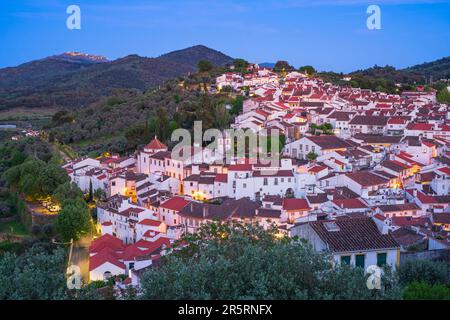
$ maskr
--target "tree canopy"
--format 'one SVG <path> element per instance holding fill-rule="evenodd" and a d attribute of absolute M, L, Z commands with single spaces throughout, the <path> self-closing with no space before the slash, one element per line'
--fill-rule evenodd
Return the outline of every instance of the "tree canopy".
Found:
<path fill-rule="evenodd" d="M 317 72 L 314 67 L 307 65 L 309 66 L 303 66 L 299 68 L 299 72 L 306 73 L 309 75 L 313 75 Z"/>
<path fill-rule="evenodd" d="M 398 274 L 400 283 L 404 285 L 414 282 L 423 282 L 427 283 L 431 285 L 438 284 L 446 284 L 448 275 L 447 264 L 444 262 L 437 262 L 426 260 L 411 260 L 406 262 L 398 268 Z"/>
<path fill-rule="evenodd" d="M 83 193 L 75 183 L 71 182 L 68 181 L 58 186 L 53 193 L 52 196 L 53 201 L 61 205 L 67 200 L 79 198 L 79 199 L 83 198 Z"/>
<path fill-rule="evenodd" d="M 64 169 L 57 165 L 52 163 L 47 163 L 41 160 L 31 158 L 21 164 L 8 169 L 3 176 L 9 186 L 15 187 L 20 192 L 33 199 L 43 198 L 51 195 L 59 185 L 60 185 L 70 180 Z"/>
<path fill-rule="evenodd" d="M 318 155 L 314 152 L 310 151 L 312 152 L 310 152 L 307 154 L 307 158 L 309 161 L 313 161 L 317 159 Z"/>
<path fill-rule="evenodd" d="M 64 241 L 68 241 L 71 239 L 78 240 L 84 235 L 89 233 L 92 229 L 92 225 L 90 213 L 87 205 L 85 201 L 81 199 L 69 199 L 64 202 L 61 210 L 58 215 L 56 219 L 55 226 L 56 231 L 61 237 Z"/>
<path fill-rule="evenodd" d="M 186 246 L 165 257 L 160 265 L 146 272 L 142 279 L 142 299 L 358 299 L 395 298 L 399 296 L 394 279 L 387 276 L 389 271 L 383 279 L 382 290 L 374 292 L 367 289 L 366 278 L 362 269 L 345 266 L 333 266 L 331 257 L 326 254 L 317 252 L 305 242 L 280 235 L 275 228 L 267 231 L 259 226 L 243 225 L 236 223 L 214 224 L 202 226 L 199 233 L 188 236 L 183 240 Z"/>
<path fill-rule="evenodd" d="M 405 288 L 403 296 L 405 300 L 450 300 L 450 289 L 443 284 L 437 284 L 431 285 L 425 282 L 413 282 Z"/>
<path fill-rule="evenodd" d="M 243 72 L 245 71 L 249 64 L 246 60 L 238 58 L 234 60 L 234 66 L 236 71 Z"/>
<path fill-rule="evenodd" d="M 65 274 L 65 267 L 66 255 L 65 250 L 61 249 L 50 250 L 42 245 L 36 245 L 23 254 L 19 256 L 8 252 L 0 257 L 0 300 L 10 299 L 13 300 L 59 300 L 67 298 Z"/>
<path fill-rule="evenodd" d="M 215 67 L 214 66 L 210 61 L 206 60 L 200 60 L 197 65 L 200 72 L 206 72 L 211 70 Z"/>
<path fill-rule="evenodd" d="M 288 72 L 294 70 L 294 67 L 290 65 L 287 61 L 279 60 L 281 61 L 277 61 L 274 67 L 274 71 L 279 72 L 284 71 Z"/>

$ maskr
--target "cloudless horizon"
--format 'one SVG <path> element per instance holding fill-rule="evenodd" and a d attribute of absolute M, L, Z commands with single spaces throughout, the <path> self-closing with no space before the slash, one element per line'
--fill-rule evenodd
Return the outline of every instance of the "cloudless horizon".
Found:
<path fill-rule="evenodd" d="M 14 66 L 30 61 L 69 51 L 75 51 L 106 56 L 110 60 L 133 54 L 150 57 L 155 57 L 168 52 L 200 44 L 222 52 L 234 58 L 243 58 L 257 63 L 287 60 L 294 66 L 311 65 L 322 71 L 349 72 L 377 65 L 392 65 L 398 69 L 450 56 L 450 0 L 380 0 L 376 1 L 344 0 L 287 0 L 283 1 L 267 0 L 249 0 L 245 1 L 229 0 L 216 1 L 194 0 L 167 0 L 163 1 L 123 0 L 100 1 L 96 0 L 3 0 L 0 4 L 0 68 Z M 371 3 L 381 7 L 381 30 L 368 30 L 366 26 L 367 8 Z M 81 9 L 81 30 L 69 30 L 66 26 L 67 15 L 66 8 L 70 5 L 78 5 Z"/>

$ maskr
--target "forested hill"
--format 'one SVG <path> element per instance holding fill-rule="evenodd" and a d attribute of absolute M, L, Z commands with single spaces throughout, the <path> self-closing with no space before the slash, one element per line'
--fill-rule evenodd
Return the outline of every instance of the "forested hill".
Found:
<path fill-rule="evenodd" d="M 396 83 L 407 84 L 419 83 L 426 82 L 430 80 L 437 81 L 443 79 L 450 79 L 450 57 L 445 58 L 434 61 L 402 69 L 397 69 L 391 66 L 387 66 L 383 67 L 377 66 L 370 68 L 353 72 L 350 75 L 354 77 L 366 77 L 372 79 L 383 79 L 386 81 L 391 81 Z"/>
<path fill-rule="evenodd" d="M 67 53 L 34 61 L 12 68 L 0 69 L 0 110 L 10 109 L 16 107 L 61 107 L 73 109 L 88 105 L 102 97 L 110 95 L 119 88 L 144 90 L 162 83 L 167 80 L 188 74 L 197 70 L 197 65 L 200 60 L 207 60 L 217 66 L 224 66 L 232 63 L 234 59 L 218 51 L 200 45 L 162 55 L 157 58 L 150 58 L 132 55 L 112 61 L 108 61 L 103 57 L 80 54 Z"/>
<path fill-rule="evenodd" d="M 332 72 L 324 72 L 317 74 L 326 81 L 344 85 L 349 84 L 354 87 L 359 87 L 365 89 L 370 89 L 378 91 L 382 91 L 392 93 L 398 93 L 404 90 L 414 90 L 417 85 L 421 85 L 430 84 L 431 79 L 433 87 L 436 82 L 445 83 L 439 80 L 446 80 L 450 79 L 450 57 L 446 57 L 435 61 L 413 66 L 403 69 L 397 69 L 392 66 L 376 66 L 369 68 L 355 71 L 348 74 L 351 78 L 351 82 L 342 81 L 344 74 Z"/>
<path fill-rule="evenodd" d="M 442 79 L 450 79 L 450 56 L 445 58 L 444 58 L 431 62 L 425 63 L 418 65 L 405 69 L 405 71 L 417 73 L 429 79 L 431 77 L 435 81 Z"/>

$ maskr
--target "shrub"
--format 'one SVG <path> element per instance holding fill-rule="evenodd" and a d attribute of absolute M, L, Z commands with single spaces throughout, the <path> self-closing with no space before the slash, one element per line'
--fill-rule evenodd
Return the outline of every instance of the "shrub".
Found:
<path fill-rule="evenodd" d="M 445 284 L 447 281 L 447 265 L 442 262 L 435 262 L 427 260 L 411 260 L 402 265 L 398 268 L 398 272 L 399 280 L 402 285 L 406 285 L 413 282 L 423 282 L 427 283 L 431 285 L 436 284 Z"/>
<path fill-rule="evenodd" d="M 414 282 L 407 286 L 404 292 L 403 296 L 405 300 L 450 300 L 450 289 L 444 285 L 440 284 L 431 285 L 425 282 Z"/>
<path fill-rule="evenodd" d="M 32 234 L 37 235 L 39 235 L 41 232 L 41 227 L 38 225 L 33 225 L 31 229 Z"/>
<path fill-rule="evenodd" d="M 47 224 L 42 227 L 42 232 L 46 235 L 44 236 L 51 237 L 53 234 L 53 225 L 49 224 Z"/>

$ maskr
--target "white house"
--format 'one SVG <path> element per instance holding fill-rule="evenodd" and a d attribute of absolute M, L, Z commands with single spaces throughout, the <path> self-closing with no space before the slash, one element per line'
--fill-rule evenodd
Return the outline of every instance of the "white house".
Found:
<path fill-rule="evenodd" d="M 345 151 L 346 149 L 351 147 L 351 145 L 345 141 L 335 136 L 325 136 L 305 136 L 300 139 L 287 144 L 286 145 L 284 150 L 284 154 L 292 158 L 307 159 L 307 155 L 311 152 L 319 156 L 332 152 L 339 150 Z"/>
<path fill-rule="evenodd" d="M 400 256 L 400 246 L 390 234 L 381 234 L 374 221 L 368 217 L 342 217 L 334 220 L 321 220 L 299 224 L 291 229 L 291 236 L 297 236 L 308 240 L 316 251 L 326 251 L 331 253 L 336 264 L 343 263 L 362 268 L 366 271 L 369 266 L 373 265 L 381 267 L 387 264 L 395 269 L 398 265 Z"/>

